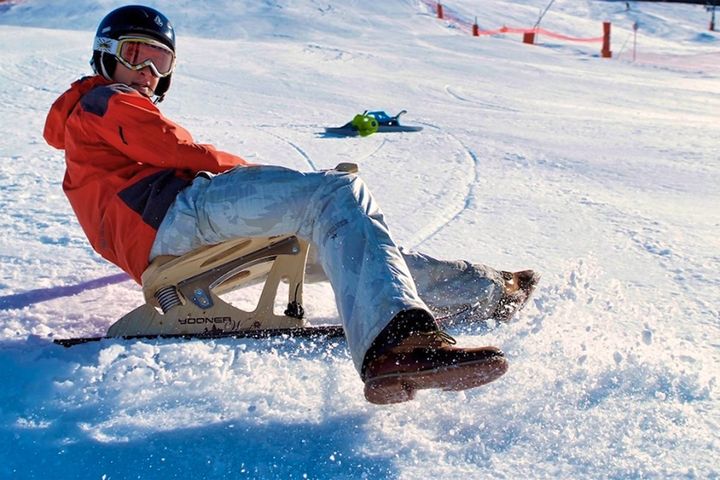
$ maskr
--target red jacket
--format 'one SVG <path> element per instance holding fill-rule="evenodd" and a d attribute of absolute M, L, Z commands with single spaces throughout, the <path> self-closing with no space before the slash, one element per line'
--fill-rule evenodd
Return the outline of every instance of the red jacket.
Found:
<path fill-rule="evenodd" d="M 98 75 L 77 80 L 52 106 L 46 120 L 44 136 L 50 146 L 65 150 L 66 168 L 63 189 L 90 243 L 98 253 L 128 273 L 139 283 L 142 272 L 148 267 L 148 256 L 160 224 L 177 194 L 190 183 L 194 175 L 200 171 L 221 172 L 246 163 L 242 158 L 216 150 L 213 146 L 194 143 L 189 132 L 165 118 L 150 100 L 124 84 L 112 84 Z"/>

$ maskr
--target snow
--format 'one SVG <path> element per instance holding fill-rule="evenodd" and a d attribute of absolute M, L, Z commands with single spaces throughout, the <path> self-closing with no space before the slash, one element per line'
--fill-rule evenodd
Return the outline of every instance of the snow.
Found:
<path fill-rule="evenodd" d="M 461 393 L 421 392 L 413 403 L 382 407 L 367 404 L 343 341 L 108 341 L 65 349 L 51 343 L 53 338 L 101 334 L 120 316 L 142 302 L 140 288 L 91 251 L 62 192 L 63 154 L 46 146 L 41 133 L 48 106 L 72 81 L 88 72 L 89 50 L 97 21 L 121 2 L 25 0 L 0 9 L 0 259 L 0 478 L 720 478 L 720 410 L 718 384 L 720 357 L 720 166 L 718 159 L 720 96 L 720 34 L 706 31 L 710 15 L 700 6 L 614 2 L 557 0 L 540 26 L 569 36 L 598 37 L 603 20 L 613 21 L 613 59 L 600 59 L 598 43 L 574 43 L 540 37 L 540 46 L 523 45 L 518 35 L 472 38 L 465 29 L 477 17 L 482 28 L 532 27 L 547 1 L 447 2 L 458 22 L 439 22 L 427 1 L 349 2 L 306 0 L 241 1 L 157 0 L 152 3 L 175 21 L 180 61 L 163 111 L 205 141 L 254 161 L 308 170 L 354 161 L 378 198 L 398 243 L 439 257 L 468 259 L 508 270 L 534 268 L 544 275 L 533 302 L 509 325 L 452 330 L 464 345 L 500 345 L 510 360 L 510 372 L 490 385 Z M 425 126 L 421 133 L 379 134 L 364 138 L 322 138 L 322 126 L 339 126 L 364 110 L 408 111 L 403 123 Z M 307 286 L 307 314 L 319 324 L 338 321 L 328 284 Z M 637 60 L 632 62 L 632 24 L 638 21 Z M 239 303 L 255 298 L 257 288 L 233 294 Z"/>

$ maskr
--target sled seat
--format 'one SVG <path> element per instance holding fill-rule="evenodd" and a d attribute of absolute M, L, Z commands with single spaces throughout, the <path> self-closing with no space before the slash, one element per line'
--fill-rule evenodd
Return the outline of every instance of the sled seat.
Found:
<path fill-rule="evenodd" d="M 309 243 L 294 236 L 240 238 L 211 246 L 203 247 L 180 257 L 162 256 L 154 259 L 141 278 L 146 303 L 127 314 L 109 328 L 107 336 L 143 336 L 197 334 L 216 332 L 295 328 L 304 326 L 302 300 L 305 267 Z M 264 278 L 265 282 L 256 308 L 251 311 L 243 310 L 224 301 L 218 296 Z M 274 312 L 279 285 L 282 280 L 288 281 L 288 297 L 287 308 L 282 315 Z"/>

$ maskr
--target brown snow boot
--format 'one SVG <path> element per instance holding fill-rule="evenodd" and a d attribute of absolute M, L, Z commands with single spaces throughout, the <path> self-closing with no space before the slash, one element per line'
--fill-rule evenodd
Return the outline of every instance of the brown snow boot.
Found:
<path fill-rule="evenodd" d="M 502 351 L 495 347 L 463 348 L 455 346 L 456 341 L 446 333 L 439 330 L 432 316 L 424 310 L 408 310 L 398 314 L 378 337 L 366 355 L 363 366 L 362 377 L 365 383 L 365 397 L 370 403 L 387 404 L 405 402 L 413 399 L 417 390 L 426 389 L 438 389 L 457 391 L 481 386 L 502 376 L 509 367 Z"/>
<path fill-rule="evenodd" d="M 494 312 L 491 317 L 499 321 L 507 322 L 520 310 L 526 305 L 540 279 L 540 275 L 532 270 L 526 270 L 517 272 L 501 272 L 504 280 L 504 291 Z"/>

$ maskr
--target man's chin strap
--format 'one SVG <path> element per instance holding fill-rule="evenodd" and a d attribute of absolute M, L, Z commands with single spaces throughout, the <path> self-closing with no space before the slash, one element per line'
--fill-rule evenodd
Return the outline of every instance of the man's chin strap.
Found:
<path fill-rule="evenodd" d="M 141 91 L 137 90 L 141 95 L 145 96 L 153 102 L 153 104 L 157 104 L 163 101 L 165 96 L 165 94 L 160 95 L 156 95 L 154 91 L 149 95 L 147 95 Z"/>
<path fill-rule="evenodd" d="M 99 65 L 100 66 L 96 65 L 92 61 L 91 63 L 93 67 L 96 71 L 97 72 L 99 66 L 99 71 L 99 72 L 105 79 L 113 81 L 112 75 L 108 73 L 105 67 L 104 57 L 104 53 L 103 51 L 100 55 L 100 58 Z"/>

